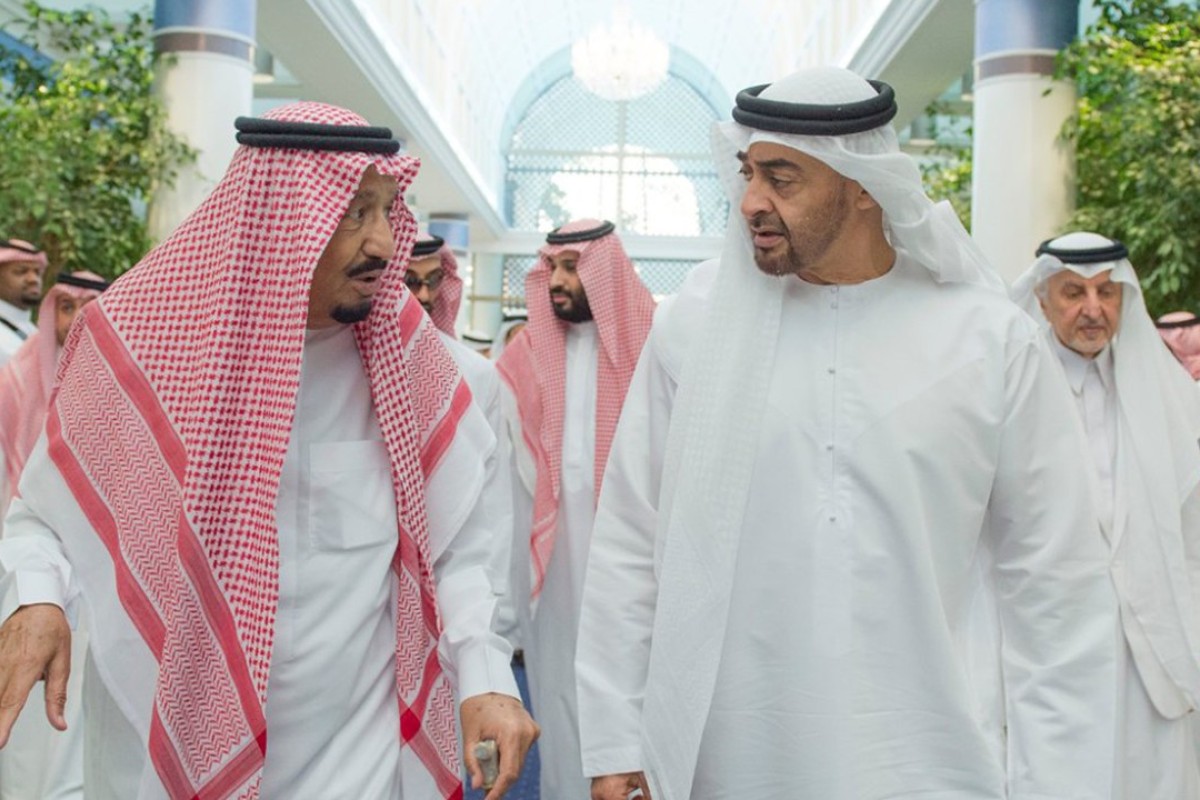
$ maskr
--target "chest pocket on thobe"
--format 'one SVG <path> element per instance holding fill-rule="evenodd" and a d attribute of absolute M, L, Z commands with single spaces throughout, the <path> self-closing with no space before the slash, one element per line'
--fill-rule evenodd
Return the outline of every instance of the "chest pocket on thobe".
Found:
<path fill-rule="evenodd" d="M 385 443 L 380 440 L 313 443 L 310 447 L 309 461 L 310 483 L 309 499 L 310 529 L 313 545 L 317 550 L 332 551 L 381 545 L 395 540 L 397 533 L 397 509 L 389 459 Z"/>

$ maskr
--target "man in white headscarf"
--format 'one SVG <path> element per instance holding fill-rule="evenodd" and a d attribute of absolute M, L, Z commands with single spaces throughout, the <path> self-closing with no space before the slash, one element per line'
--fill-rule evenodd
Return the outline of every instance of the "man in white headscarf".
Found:
<path fill-rule="evenodd" d="M 1060 374 L 1036 325 L 1007 300 L 1000 283 L 949 208 L 926 199 L 914 163 L 897 149 L 892 88 L 839 69 L 821 67 L 739 93 L 733 122 L 716 125 L 713 148 L 733 207 L 722 257 L 698 266 L 678 296 L 660 306 L 626 400 L 606 471 L 588 563 L 576 662 L 584 765 L 595 800 L 622 798 L 635 787 L 657 800 L 798 800 L 1108 798 L 1111 769 L 1111 711 L 1095 701 L 1113 681 L 1115 604 L 1077 456 L 1079 430 L 1060 422 L 1070 412 Z M 971 610 L 988 576 L 1004 633 L 995 671 L 972 669 Z M 1002 677 L 1008 732 L 1003 744 L 990 735 L 980 697 L 1000 693 L 980 683 Z"/>
<path fill-rule="evenodd" d="M 1200 588 L 1200 468 L 1200 401 L 1193 383 L 1162 344 L 1144 304 L 1139 282 L 1122 244 L 1095 233 L 1075 232 L 1046 242 L 1039 248 L 1037 260 L 1013 286 L 1014 299 L 1045 327 L 1046 337 L 1065 375 L 1087 439 L 1078 461 L 1093 482 L 1098 526 L 1111 553 L 1112 576 L 1120 603 L 1119 653 L 1116 692 L 1117 724 L 1113 797 L 1122 800 L 1182 800 L 1200 797 L 1200 774 L 1192 741 L 1192 712 L 1200 698 L 1200 615 L 1196 614 Z"/>

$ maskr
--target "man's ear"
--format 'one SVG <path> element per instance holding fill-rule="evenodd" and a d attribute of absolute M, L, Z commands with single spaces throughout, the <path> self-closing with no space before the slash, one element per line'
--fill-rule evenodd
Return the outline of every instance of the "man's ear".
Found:
<path fill-rule="evenodd" d="M 870 193 L 856 181 L 849 181 L 849 189 L 852 193 L 852 204 L 855 209 L 865 211 L 879 208 L 879 205 Z"/>

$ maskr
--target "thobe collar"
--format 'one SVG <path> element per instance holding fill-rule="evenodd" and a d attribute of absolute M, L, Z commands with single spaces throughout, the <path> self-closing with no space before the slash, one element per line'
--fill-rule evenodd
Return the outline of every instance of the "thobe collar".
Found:
<path fill-rule="evenodd" d="M 0 315 L 11 322 L 26 326 L 32 325 L 31 314 L 31 309 L 22 309 L 0 298 Z"/>
<path fill-rule="evenodd" d="M 1115 384 L 1113 349 L 1111 343 L 1092 359 L 1087 358 L 1062 344 L 1051 329 L 1048 334 L 1062 365 L 1069 385 L 1076 397 L 1081 395 L 1088 368 L 1094 364 L 1097 369 L 1102 384 L 1108 394 L 1113 391 Z"/>
<path fill-rule="evenodd" d="M 350 330 L 351 326 L 343 324 L 338 324 L 322 328 L 314 329 L 306 328 L 305 333 L 305 345 L 307 345 L 328 340 L 340 333 L 345 332 Z"/>
<path fill-rule="evenodd" d="M 597 334 L 597 328 L 595 320 L 573 323 L 569 323 L 567 327 L 567 334 L 569 338 L 579 339 L 588 338 L 594 338 Z"/>

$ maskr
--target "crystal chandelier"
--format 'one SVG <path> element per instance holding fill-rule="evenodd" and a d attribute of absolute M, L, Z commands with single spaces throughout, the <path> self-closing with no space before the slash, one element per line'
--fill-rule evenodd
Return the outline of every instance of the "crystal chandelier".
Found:
<path fill-rule="evenodd" d="M 669 47 L 649 30 L 633 21 L 626 6 L 617 6 L 610 23 L 596 26 L 584 37 L 573 44 L 571 50 L 571 64 L 574 75 L 591 92 L 602 98 L 613 101 L 628 101 L 648 93 L 657 87 L 666 77 L 669 63 Z"/>

